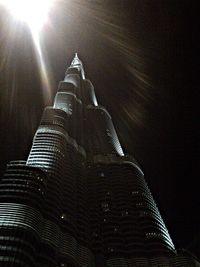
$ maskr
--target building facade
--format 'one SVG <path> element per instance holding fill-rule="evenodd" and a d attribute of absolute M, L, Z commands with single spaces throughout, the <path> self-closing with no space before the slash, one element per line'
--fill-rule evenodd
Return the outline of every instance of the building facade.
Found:
<path fill-rule="evenodd" d="M 0 184 L 0 266 L 15 267 L 96 267 L 169 266 L 200 266 L 196 260 L 185 251 L 177 252 L 175 248 L 145 180 L 144 175 L 140 167 L 133 157 L 125 155 L 121 146 L 110 115 L 106 109 L 98 104 L 92 83 L 86 79 L 82 63 L 76 54 L 70 66 L 66 72 L 64 81 L 60 82 L 53 106 L 45 108 L 40 124 L 35 134 L 31 150 L 26 161 L 13 161 L 9 163 Z"/>

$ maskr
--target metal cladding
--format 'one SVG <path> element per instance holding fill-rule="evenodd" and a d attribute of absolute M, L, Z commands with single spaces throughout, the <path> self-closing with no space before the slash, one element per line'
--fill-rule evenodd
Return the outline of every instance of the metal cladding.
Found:
<path fill-rule="evenodd" d="M 98 105 L 93 85 L 90 81 L 86 79 L 82 63 L 76 54 L 71 65 L 67 70 L 64 81 L 60 82 L 53 106 L 45 108 L 40 124 L 35 134 L 30 152 L 27 161 L 13 161 L 9 163 L 0 184 L 0 266 L 11 267 L 105 267 L 160 266 L 164 267 L 173 266 L 187 267 L 192 266 L 200 266 L 198 262 L 185 252 L 177 253 L 145 180 L 143 172 L 134 158 L 124 154 L 109 113 L 103 106 Z"/>

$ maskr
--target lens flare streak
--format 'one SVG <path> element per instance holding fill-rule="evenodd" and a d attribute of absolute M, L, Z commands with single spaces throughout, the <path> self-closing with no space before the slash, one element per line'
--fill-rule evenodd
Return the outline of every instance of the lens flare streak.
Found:
<path fill-rule="evenodd" d="M 32 31 L 32 36 L 35 47 L 36 55 L 40 71 L 41 78 L 42 82 L 43 94 L 44 103 L 48 103 L 50 102 L 52 98 L 51 81 L 50 77 L 48 74 L 48 70 L 47 65 L 44 58 L 44 55 L 43 55 L 40 41 L 40 37 L 38 33 L 39 32 L 36 32 Z"/>

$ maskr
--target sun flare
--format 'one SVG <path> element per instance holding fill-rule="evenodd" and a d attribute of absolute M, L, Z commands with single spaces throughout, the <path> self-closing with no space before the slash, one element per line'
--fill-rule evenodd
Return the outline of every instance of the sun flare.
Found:
<path fill-rule="evenodd" d="M 30 29 L 35 32 L 40 30 L 48 18 L 48 14 L 55 0 L 0 0 L 0 4 L 1 4 L 6 7 L 13 16 L 18 20 L 25 22 L 29 25 Z"/>

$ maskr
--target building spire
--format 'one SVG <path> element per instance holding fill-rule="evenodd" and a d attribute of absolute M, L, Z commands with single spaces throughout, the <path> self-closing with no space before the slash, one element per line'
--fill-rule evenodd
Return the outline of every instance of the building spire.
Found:
<path fill-rule="evenodd" d="M 75 53 L 75 55 L 71 63 L 71 65 L 74 65 L 72 66 L 77 65 L 82 65 L 82 63 L 80 59 L 79 58 L 77 53 Z"/>
<path fill-rule="evenodd" d="M 85 79 L 85 75 L 82 62 L 79 58 L 77 52 L 76 52 L 74 57 L 71 63 L 71 66 L 69 67 L 74 67 L 79 69 L 81 72 L 82 78 Z"/>

